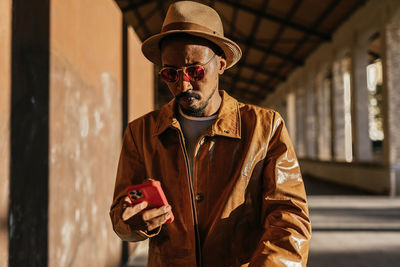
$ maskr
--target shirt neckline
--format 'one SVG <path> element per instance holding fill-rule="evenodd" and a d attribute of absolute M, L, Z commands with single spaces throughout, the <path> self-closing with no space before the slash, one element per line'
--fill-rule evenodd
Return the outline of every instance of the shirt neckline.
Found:
<path fill-rule="evenodd" d="M 217 116 L 217 114 L 211 116 L 205 117 L 195 117 L 189 116 L 183 113 L 183 112 L 179 106 L 178 108 L 179 112 L 181 116 L 189 120 L 198 121 L 206 121 L 215 119 Z"/>

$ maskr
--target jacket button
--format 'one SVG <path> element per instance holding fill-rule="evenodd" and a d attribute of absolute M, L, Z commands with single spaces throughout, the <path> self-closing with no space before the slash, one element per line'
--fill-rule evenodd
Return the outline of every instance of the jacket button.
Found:
<path fill-rule="evenodd" d="M 197 193 L 195 197 L 195 199 L 197 202 L 201 202 L 204 198 L 203 194 L 199 193 Z"/>

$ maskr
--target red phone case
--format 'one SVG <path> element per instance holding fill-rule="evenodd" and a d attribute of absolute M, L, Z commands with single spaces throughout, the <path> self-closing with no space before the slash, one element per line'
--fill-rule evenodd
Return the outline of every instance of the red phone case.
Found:
<path fill-rule="evenodd" d="M 146 182 L 138 185 L 129 186 L 126 190 L 126 192 L 132 203 L 132 204 L 136 204 L 145 201 L 149 204 L 148 205 L 145 210 L 147 209 L 156 208 L 166 205 L 168 205 L 168 202 L 163 191 L 159 182 L 157 181 Z M 172 223 L 174 219 L 173 213 L 171 217 L 166 223 Z"/>

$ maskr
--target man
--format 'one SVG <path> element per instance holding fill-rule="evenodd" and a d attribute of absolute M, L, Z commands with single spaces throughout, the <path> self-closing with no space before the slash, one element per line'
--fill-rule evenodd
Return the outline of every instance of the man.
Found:
<path fill-rule="evenodd" d="M 171 4 L 164 21 L 161 33 L 151 37 L 143 43 L 142 50 L 147 58 L 162 67 L 160 73 L 175 98 L 159 110 L 150 113 L 130 123 L 125 132 L 116 181 L 114 197 L 110 213 L 114 229 L 121 239 L 134 242 L 150 238 L 148 266 L 306 266 L 308 251 L 308 243 L 311 233 L 306 197 L 298 163 L 284 123 L 280 115 L 271 110 L 240 103 L 218 87 L 219 76 L 240 59 L 241 51 L 237 44 L 223 36 L 222 24 L 218 15 L 212 8 L 195 2 L 183 1 Z M 142 183 L 150 178 L 160 181 L 170 206 L 145 210 L 147 203 L 132 205 L 124 190 L 129 186 Z M 174 222 L 166 223 L 174 213 Z"/>

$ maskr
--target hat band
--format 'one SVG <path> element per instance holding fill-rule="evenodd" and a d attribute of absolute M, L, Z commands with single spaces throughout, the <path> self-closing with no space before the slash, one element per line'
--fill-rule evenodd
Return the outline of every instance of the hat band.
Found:
<path fill-rule="evenodd" d="M 176 23 L 171 23 L 167 25 L 163 26 L 161 32 L 164 32 L 176 30 L 192 30 L 201 31 L 214 35 L 218 35 L 220 36 L 221 34 L 206 27 L 195 23 L 185 22 L 174 22 Z"/>

